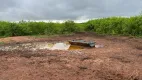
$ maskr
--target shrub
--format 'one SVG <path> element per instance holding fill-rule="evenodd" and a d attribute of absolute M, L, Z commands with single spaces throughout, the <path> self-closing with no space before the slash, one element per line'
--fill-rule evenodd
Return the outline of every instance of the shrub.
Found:
<path fill-rule="evenodd" d="M 54 23 L 50 23 L 52 22 L 48 23 L 45 25 L 44 34 L 48 35 L 52 35 L 56 33 L 57 33 L 56 26 L 55 27 Z"/>
<path fill-rule="evenodd" d="M 113 17 L 97 19 L 88 21 L 89 22 L 81 23 L 75 23 L 75 22 L 70 20 L 66 21 L 63 23 L 56 23 L 48 22 L 50 23 L 40 22 L 30 22 L 20 21 L 19 23 L 15 23 L 0 21 L 0 36 L 13 36 L 30 35 L 43 35 L 43 34 L 47 35 L 62 34 L 66 34 L 70 33 L 86 31 L 95 32 L 99 34 L 104 34 L 119 35 L 142 36 L 142 15 L 138 15 L 140 16 L 129 17 L 131 18 L 117 17 Z"/>
<path fill-rule="evenodd" d="M 75 21 L 71 21 L 70 20 L 66 21 L 64 24 L 63 22 L 63 27 L 62 31 L 63 35 L 64 33 L 68 33 L 77 32 L 78 30 L 77 25 L 73 22 Z"/>

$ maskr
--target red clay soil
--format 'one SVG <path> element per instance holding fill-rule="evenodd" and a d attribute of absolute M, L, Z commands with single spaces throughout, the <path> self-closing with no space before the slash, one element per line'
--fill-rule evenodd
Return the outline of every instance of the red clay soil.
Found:
<path fill-rule="evenodd" d="M 16 37 L 10 37 L 4 38 L 0 38 L 0 42 L 8 43 L 19 42 L 25 42 L 34 40 L 35 39 L 27 36 L 18 36 Z"/>
<path fill-rule="evenodd" d="M 12 39 L 13 43 L 16 42 L 24 42 L 29 41 L 27 42 L 41 41 L 45 41 L 49 42 L 54 41 L 65 41 L 74 39 L 78 39 L 78 38 L 86 40 L 93 40 L 98 44 L 102 44 L 105 46 L 102 48 L 95 48 L 79 50 L 65 51 L 57 51 L 59 50 L 53 51 L 48 50 L 28 51 L 25 50 L 21 51 L 0 51 L 0 80 L 142 80 L 142 39 L 128 37 L 108 36 L 99 36 L 95 34 L 91 33 L 81 33 L 76 35 L 68 36 L 61 36 L 49 38 L 37 38 L 37 39 L 30 37 L 13 37 L 2 39 L 0 39 L 0 41 L 10 39 Z"/>

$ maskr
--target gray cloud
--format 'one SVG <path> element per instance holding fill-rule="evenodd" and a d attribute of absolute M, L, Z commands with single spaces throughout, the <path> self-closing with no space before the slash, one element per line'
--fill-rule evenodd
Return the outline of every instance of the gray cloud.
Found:
<path fill-rule="evenodd" d="M 38 20 L 56 20 L 61 19 L 59 20 L 69 19 L 73 19 L 73 20 L 77 19 L 96 18 L 114 16 L 131 16 L 138 15 L 142 10 L 142 0 L 4 0 L 0 2 L 0 20 Z"/>

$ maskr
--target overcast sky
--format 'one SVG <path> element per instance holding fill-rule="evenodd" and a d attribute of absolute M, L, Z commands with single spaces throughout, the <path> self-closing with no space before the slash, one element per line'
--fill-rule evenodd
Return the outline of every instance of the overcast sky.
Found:
<path fill-rule="evenodd" d="M 142 0 L 1 0 L 0 3 L 0 20 L 8 20 L 12 21 L 19 20 L 58 20 L 73 19 L 71 20 L 80 19 L 88 19 L 104 17 L 115 16 L 131 16 L 138 15 L 142 10 Z"/>

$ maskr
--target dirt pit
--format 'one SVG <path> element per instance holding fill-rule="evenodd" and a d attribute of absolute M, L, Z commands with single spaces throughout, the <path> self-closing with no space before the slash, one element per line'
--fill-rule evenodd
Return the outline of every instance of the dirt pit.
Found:
<path fill-rule="evenodd" d="M 78 33 L 78 34 L 67 36 L 62 36 L 43 38 L 25 38 L 24 36 L 19 38 L 20 37 L 9 38 L 12 40 L 13 44 L 9 43 L 4 45 L 0 45 L 0 80 L 142 80 L 142 39 L 140 38 L 136 38 L 120 36 L 103 36 L 97 35 L 93 33 Z M 77 39 L 80 38 L 87 41 L 88 40 L 92 40 L 96 42 L 97 46 L 95 46 L 96 48 L 85 48 L 81 49 L 76 46 L 72 47 L 69 48 L 69 45 L 65 42 L 73 39 Z M 3 41 L 10 42 L 6 39 L 10 39 L 8 38 L 4 39 L 0 39 L 0 41 Z M 62 50 L 49 50 L 52 49 L 57 49 L 57 48 Z M 102 46 L 98 46 L 99 43 Z M 101 48 L 97 48 L 98 47 L 103 47 Z M 74 50 L 69 50 L 72 49 Z"/>
<path fill-rule="evenodd" d="M 0 50 L 2 51 L 6 51 L 21 50 L 33 50 L 31 51 L 40 50 L 77 50 L 82 49 L 86 49 L 89 47 L 80 46 L 76 45 L 72 45 L 67 42 L 61 42 L 55 43 L 41 42 L 36 42 L 32 43 L 28 43 L 20 44 L 10 45 L 4 46 L 0 46 Z M 97 45 L 97 49 L 99 46 L 100 45 Z"/>

